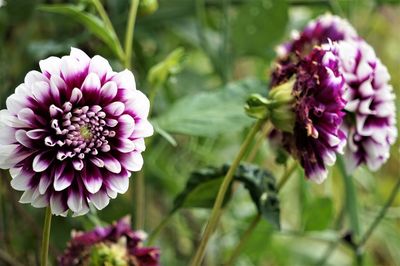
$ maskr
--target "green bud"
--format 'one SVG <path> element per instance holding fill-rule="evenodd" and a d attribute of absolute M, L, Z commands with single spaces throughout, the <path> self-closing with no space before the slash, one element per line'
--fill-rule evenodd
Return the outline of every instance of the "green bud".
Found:
<path fill-rule="evenodd" d="M 264 119 L 268 117 L 269 116 L 269 112 L 268 108 L 269 100 L 266 98 L 258 94 L 253 94 L 247 99 L 246 103 L 245 108 L 246 113 L 251 117 L 259 119 Z"/>
<path fill-rule="evenodd" d="M 140 16 L 144 16 L 153 14 L 157 10 L 159 6 L 158 4 L 158 0 L 140 0 L 138 10 L 138 12 Z"/>
<path fill-rule="evenodd" d="M 295 114 L 293 110 L 294 98 L 292 92 L 295 80 L 293 79 L 287 82 L 273 88 L 271 90 L 268 96 L 270 103 L 268 106 L 269 107 L 270 117 L 269 117 L 274 126 L 282 131 L 292 133 L 293 131 L 295 120 Z"/>

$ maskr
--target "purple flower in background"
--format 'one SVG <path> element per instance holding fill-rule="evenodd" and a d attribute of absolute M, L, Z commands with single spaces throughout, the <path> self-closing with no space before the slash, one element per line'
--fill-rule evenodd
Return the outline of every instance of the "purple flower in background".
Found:
<path fill-rule="evenodd" d="M 146 234 L 141 231 L 132 231 L 129 216 L 121 219 L 112 225 L 107 227 L 100 227 L 88 232 L 73 232 L 72 238 L 63 254 L 58 258 L 59 266 L 66 266 L 103 265 L 130 266 L 159 266 L 159 249 L 152 247 L 143 247 L 142 242 L 146 239 Z"/>
<path fill-rule="evenodd" d="M 348 137 L 348 144 L 346 147 L 346 164 L 349 172 L 353 171 L 358 165 L 364 163 L 372 170 L 377 170 L 386 162 L 390 155 L 390 146 L 394 144 L 397 136 L 396 121 L 395 97 L 392 86 L 389 84 L 390 76 L 387 69 L 376 56 L 374 50 L 364 41 L 358 38 L 358 40 L 338 42 L 337 47 L 341 69 L 347 85 L 345 97 L 348 102 L 345 108 L 347 112 L 346 118 L 343 127 L 347 133 Z"/>
<path fill-rule="evenodd" d="M 292 92 L 291 92 L 295 99 L 293 107 L 295 115 L 295 120 L 294 127 L 292 132 L 281 132 L 281 138 L 283 145 L 300 163 L 305 171 L 306 177 L 320 184 L 327 176 L 327 167 L 335 163 L 337 152 L 342 152 L 346 141 L 345 134 L 340 128 L 344 114 L 343 109 L 345 105 L 345 100 L 343 99 L 344 87 L 344 81 L 343 77 L 339 71 L 339 61 L 333 46 L 330 45 L 325 47 L 315 47 L 310 54 L 304 57 L 300 58 L 296 64 L 292 64 L 284 71 L 278 68 L 274 74 L 275 80 L 275 87 L 272 88 L 271 92 L 279 88 L 279 85 L 294 79 L 294 84 Z"/>
<path fill-rule="evenodd" d="M 149 111 L 149 102 L 146 96 L 135 88 L 135 80 L 131 71 L 113 72 L 107 60 L 99 56 L 89 57 L 79 49 L 72 48 L 70 55 L 59 58 L 54 56 L 39 62 L 41 72 L 31 71 L 26 75 L 24 81 L 6 101 L 7 109 L 0 110 L 0 168 L 9 169 L 12 177 L 11 186 L 15 189 L 24 192 L 19 202 L 30 203 L 36 207 L 44 207 L 50 205 L 52 213 L 56 215 L 66 215 L 69 209 L 76 215 L 82 215 L 89 211 L 88 203 L 92 203 L 99 210 L 108 205 L 109 199 L 127 191 L 131 172 L 141 170 L 143 163 L 141 152 L 145 150 L 144 138 L 153 135 L 153 129 L 147 118 Z"/>
<path fill-rule="evenodd" d="M 345 19 L 327 14 L 319 17 L 315 20 L 310 22 L 302 32 L 294 36 L 292 40 L 278 47 L 278 57 L 277 68 L 273 73 L 271 82 L 272 86 L 279 84 L 281 78 L 292 74 L 298 61 L 307 55 L 312 47 L 329 43 L 329 41 L 335 41 L 339 43 L 335 48 L 339 57 L 339 67 L 346 81 L 345 98 L 348 102 L 345 108 L 347 115 L 343 129 L 348 135 L 348 145 L 345 149 L 347 170 L 351 172 L 358 166 L 364 163 L 372 170 L 378 170 L 390 155 L 390 146 L 395 142 L 397 135 L 394 101 L 395 97 L 389 84 L 390 77 L 386 68 L 377 57 L 371 47 L 359 37 L 354 29 Z"/>

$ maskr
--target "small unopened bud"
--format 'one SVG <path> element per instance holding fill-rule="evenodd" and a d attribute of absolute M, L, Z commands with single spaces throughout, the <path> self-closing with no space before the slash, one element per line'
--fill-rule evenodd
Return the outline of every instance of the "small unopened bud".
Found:
<path fill-rule="evenodd" d="M 158 2 L 158 0 L 141 0 L 139 3 L 139 9 L 138 7 L 139 15 L 142 16 L 150 15 L 157 11 L 158 7 L 159 7 Z"/>

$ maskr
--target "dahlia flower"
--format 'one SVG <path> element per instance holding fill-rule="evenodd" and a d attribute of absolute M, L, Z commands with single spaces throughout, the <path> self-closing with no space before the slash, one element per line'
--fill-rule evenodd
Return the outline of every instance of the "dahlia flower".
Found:
<path fill-rule="evenodd" d="M 291 95 L 295 98 L 292 107 L 295 117 L 293 128 L 290 132 L 281 128 L 275 124 L 280 131 L 283 145 L 300 163 L 305 171 L 306 177 L 320 184 L 327 177 L 327 167 L 335 163 L 337 152 L 342 152 L 346 141 L 344 132 L 340 128 L 344 114 L 342 111 L 345 105 L 345 100 L 343 99 L 344 85 L 344 81 L 343 77 L 339 71 L 339 63 L 333 45 L 323 47 L 317 47 L 313 48 L 309 55 L 300 58 L 296 64 L 292 64 L 283 70 L 278 68 L 274 74 L 274 86 L 269 94 L 273 95 L 274 91 L 285 87 L 284 84 L 292 84 Z"/>
<path fill-rule="evenodd" d="M 377 57 L 371 47 L 359 37 L 354 29 L 346 20 L 328 14 L 321 16 L 315 20 L 310 22 L 302 32 L 294 35 L 292 40 L 278 47 L 278 66 L 273 74 L 271 84 L 276 86 L 277 79 L 287 72 L 293 71 L 294 67 L 300 59 L 307 55 L 313 46 L 327 44 L 330 40 L 339 42 L 336 48 L 339 59 L 339 67 L 344 76 L 346 85 L 345 92 L 345 98 L 348 102 L 345 108 L 347 114 L 345 122 L 341 128 L 349 135 L 345 152 L 347 170 L 351 172 L 358 166 L 364 163 L 372 170 L 378 170 L 390 155 L 390 146 L 394 144 L 397 134 L 394 101 L 395 97 L 389 84 L 390 77 L 386 68 Z"/>
<path fill-rule="evenodd" d="M 39 62 L 41 71 L 30 71 L 25 77 L 24 83 L 17 87 L 14 94 L 8 97 L 6 103 L 8 109 L 0 110 L 0 168 L 9 169 L 12 177 L 11 185 L 15 190 L 24 191 L 20 203 L 30 203 L 35 207 L 44 207 L 50 205 L 52 214 L 65 216 L 70 209 L 75 215 L 85 214 L 89 209 L 89 202 L 99 210 L 108 205 L 110 198 L 115 198 L 118 193 L 126 193 L 131 172 L 140 170 L 143 163 L 141 152 L 145 150 L 144 138 L 152 135 L 153 129 L 147 118 L 149 110 L 149 102 L 145 95 L 135 88 L 135 80 L 131 71 L 113 72 L 106 59 L 99 56 L 89 57 L 81 50 L 72 48 L 69 56 L 48 58 Z"/>
<path fill-rule="evenodd" d="M 395 97 L 392 86 L 389 84 L 390 76 L 387 69 L 376 56 L 372 47 L 368 45 L 365 41 L 358 39 L 358 40 L 338 42 L 337 47 L 338 54 L 340 61 L 340 67 L 345 79 L 347 87 L 345 97 L 348 102 L 345 108 L 347 113 L 343 128 L 346 132 L 348 136 L 348 144 L 346 147 L 346 165 L 349 172 L 353 171 L 360 164 L 364 163 L 373 171 L 377 170 L 386 162 L 390 155 L 390 148 L 395 142 L 397 136 L 396 121 Z"/>
<path fill-rule="evenodd" d="M 146 238 L 146 234 L 142 231 L 131 231 L 130 218 L 126 217 L 121 219 L 112 225 L 107 227 L 100 227 L 88 232 L 72 232 L 72 238 L 63 254 L 58 259 L 59 266 L 71 266 L 102 265 L 131 266 L 159 266 L 159 249 L 152 247 L 143 247 L 142 243 Z"/>

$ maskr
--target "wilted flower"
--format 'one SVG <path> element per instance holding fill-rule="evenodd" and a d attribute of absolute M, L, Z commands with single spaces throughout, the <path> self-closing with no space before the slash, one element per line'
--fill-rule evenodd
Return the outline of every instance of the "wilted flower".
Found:
<path fill-rule="evenodd" d="M 303 167 L 308 178 L 320 184 L 327 176 L 327 166 L 334 164 L 337 152 L 342 152 L 345 144 L 345 135 L 340 128 L 344 114 L 342 111 L 345 105 L 345 100 L 343 99 L 344 87 L 344 81 L 343 77 L 339 71 L 339 63 L 333 46 L 330 45 L 325 47 L 314 47 L 309 55 L 299 58 L 297 63 L 293 63 L 282 72 L 278 67 L 274 75 L 274 86 L 270 92 L 283 87 L 280 85 L 286 83 L 291 83 L 295 80 L 291 94 L 295 99 L 293 106 L 293 110 L 295 114 L 295 121 L 292 132 L 282 131 L 282 141 L 285 148 L 297 159 Z"/>
<path fill-rule="evenodd" d="M 89 57 L 79 49 L 72 48 L 70 55 L 59 58 L 54 56 L 39 62 L 41 72 L 31 71 L 26 75 L 24 81 L 6 101 L 7 109 L 0 110 L 0 167 L 4 169 L 10 168 L 12 179 L 11 184 L 14 189 L 24 192 L 19 202 L 30 203 L 36 207 L 44 207 L 50 205 L 52 213 L 58 215 L 66 215 L 69 208 L 76 216 L 89 212 L 88 204 L 92 203 L 96 208 L 101 209 L 108 205 L 110 198 L 115 198 L 117 194 L 126 192 L 132 171 L 138 171 L 142 168 L 143 160 L 141 152 L 145 150 L 144 138 L 152 135 L 153 129 L 147 118 L 149 110 L 149 102 L 145 95 L 135 88 L 135 80 L 131 71 L 113 72 L 107 60 L 99 56 Z"/>
<path fill-rule="evenodd" d="M 73 232 L 71 241 L 69 242 L 68 246 L 63 255 L 58 258 L 59 266 L 76 266 L 99 265 L 134 266 L 159 266 L 159 249 L 152 247 L 143 247 L 142 243 L 146 238 L 146 234 L 141 231 L 132 231 L 129 216 L 121 219 L 112 225 L 107 227 L 100 227 L 88 232 Z"/>
<path fill-rule="evenodd" d="M 397 136 L 396 121 L 395 96 L 391 85 L 389 85 L 390 76 L 386 68 L 376 56 L 374 50 L 364 41 L 360 39 L 351 41 L 343 41 L 338 43 L 337 48 L 340 61 L 340 66 L 347 85 L 345 97 L 348 102 L 345 108 L 347 112 L 346 118 L 343 127 L 347 133 L 348 137 L 348 144 L 346 147 L 346 163 L 347 167 L 350 172 L 356 168 L 360 164 L 364 163 L 372 170 L 377 170 L 390 157 L 390 147 L 395 141 Z"/>

